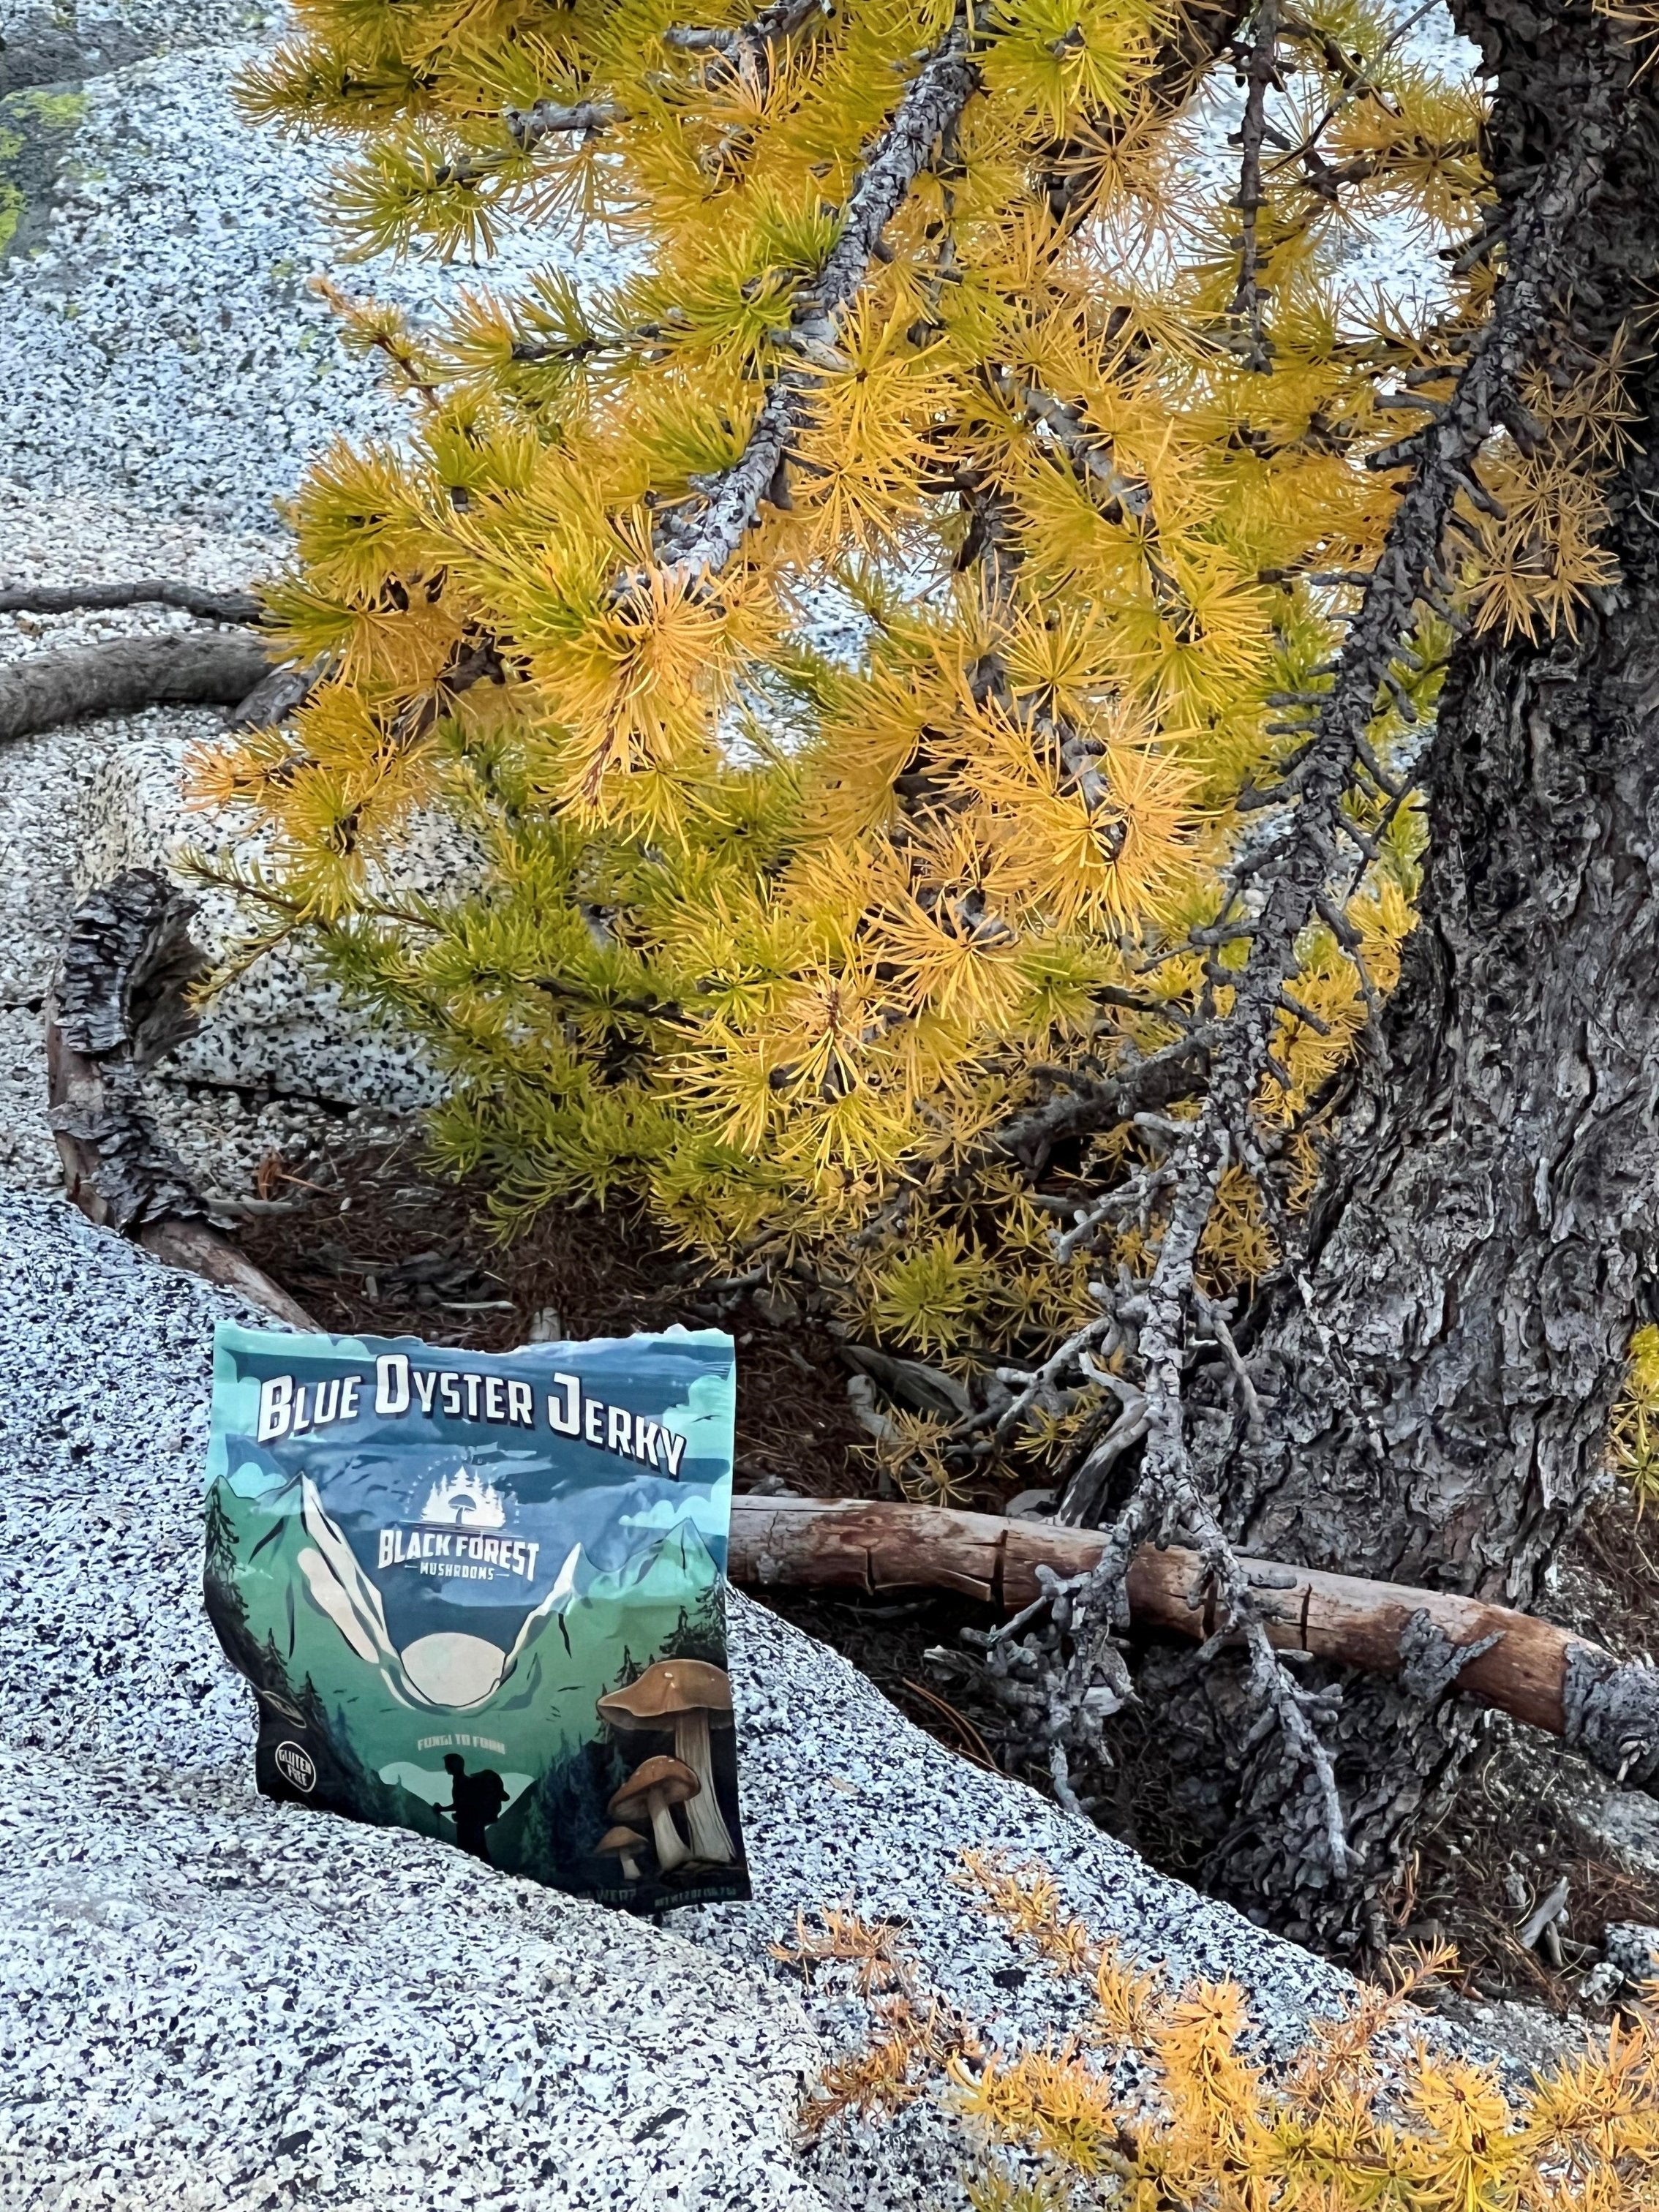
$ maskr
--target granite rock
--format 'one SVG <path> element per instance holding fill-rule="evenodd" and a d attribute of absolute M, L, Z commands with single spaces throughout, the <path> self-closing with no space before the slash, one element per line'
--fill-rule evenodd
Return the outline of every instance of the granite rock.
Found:
<path fill-rule="evenodd" d="M 1571 1808 L 1571 1828 L 1585 1847 L 1598 1856 L 1609 1858 L 1637 1877 L 1659 1877 L 1659 1802 L 1642 1791 L 1605 1791 L 1598 1790 Z"/>
<path fill-rule="evenodd" d="M 961 2136 L 933 2105 L 791 2151 L 790 2113 L 819 2052 L 857 2041 L 864 2017 L 844 1994 L 784 1977 L 770 1948 L 826 1902 L 902 1920 L 921 1977 L 1002 2042 L 1060 2033 L 1080 2014 L 1082 1994 L 1021 1959 L 952 1881 L 963 1850 L 995 1850 L 1052 1868 L 1075 1910 L 1176 1982 L 1231 1975 L 1250 1990 L 1264 2051 L 1285 2051 L 1350 1989 L 1341 1975 L 1147 1869 L 1131 1851 L 1012 1781 L 974 1769 L 917 1730 L 851 1668 L 774 1613 L 734 1596 L 731 1644 L 753 1903 L 681 1909 L 654 1928 L 495 1874 L 438 1844 L 258 1800 L 251 1792 L 252 1704 L 219 1653 L 199 1605 L 200 1498 L 213 1323 L 233 1303 L 88 1224 L 60 1200 L 0 1193 L 0 1753 L 11 1905 L 0 1923 L 0 2084 L 16 2201 L 74 2207 L 156 2201 L 164 2182 L 193 2209 L 265 2203 L 286 2159 L 305 2201 L 358 2208 L 835 2204 L 863 2212 L 960 2201 Z M 216 2120 L 204 2128 L 199 2082 L 211 2070 Z M 145 2178 L 122 2197 L 111 2168 Z"/>
<path fill-rule="evenodd" d="M 186 750 L 222 734 L 222 718 L 212 709 L 159 709 L 52 730 L 7 744 L 0 768 L 0 1181 L 46 1190 L 59 1186 L 59 1169 L 47 1123 L 42 1007 L 76 898 L 127 865 L 159 866 L 175 872 L 189 848 L 220 850 L 236 843 L 241 825 L 188 807 L 182 774 Z M 234 982 L 209 1012 L 201 1035 L 149 1085 L 157 1120 L 204 1186 L 246 1194 L 260 1157 L 274 1150 L 294 1157 L 349 1121 L 366 1136 L 436 1095 L 413 1047 L 318 979 L 296 954 L 282 952 Z M 224 536 L 198 526 L 154 522 L 92 498 L 46 495 L 0 483 L 0 578 L 21 582 L 182 574 L 211 587 L 240 587 L 276 556 L 270 542 Z M 0 617 L 0 659 L 186 627 L 186 619 L 154 609 L 64 617 Z M 216 955 L 229 948 L 246 925 L 222 893 L 204 895 L 197 936 Z M 458 869 L 461 856 L 445 848 L 431 866 Z"/>
<path fill-rule="evenodd" d="M 69 2212 L 176 2203 L 193 2212 L 233 2212 L 288 2202 L 382 2212 L 465 2206 L 598 2212 L 815 2212 L 823 2200 L 794 2154 L 794 2114 L 820 2051 L 795 1996 L 773 1979 L 644 1922 L 502 1876 L 444 1845 L 268 1803 L 252 1793 L 246 1695 L 220 1660 L 200 1609 L 198 1509 L 210 1323 L 226 1303 L 91 1228 L 61 1202 L 15 1195 L 0 1201 L 0 1846 L 8 1867 L 0 1984 L 0 2203 Z"/>
<path fill-rule="evenodd" d="M 417 1041 L 362 1006 L 349 1005 L 299 945 L 276 945 L 215 996 L 200 1030 L 171 1057 L 163 1079 L 169 1085 L 200 1085 L 410 1114 L 436 1103 L 442 1089 Z M 191 934 L 213 958 L 221 958 L 246 936 L 250 918 L 228 893 L 193 883 L 185 863 L 192 854 L 245 866 L 269 859 L 236 814 L 192 805 L 187 781 L 187 756 L 204 732 L 177 726 L 185 717 L 155 715 L 158 727 L 129 735 L 89 777 L 75 824 L 76 894 L 133 867 L 161 869 L 187 885 L 198 907 Z M 456 829 L 430 816 L 412 824 L 399 850 L 398 890 L 405 895 L 454 889 L 478 867 L 476 854 Z"/>
<path fill-rule="evenodd" d="M 173 2204 L 207 2212 L 293 2203 L 378 2212 L 465 2205 L 635 2212 L 815 2212 L 824 2202 L 793 2154 L 793 2116 L 818 2043 L 788 1994 L 643 1923 L 494 1875 L 445 1845 L 309 1815 L 268 1804 L 227 1772 L 131 1773 L 118 1759 L 92 1761 L 0 1745 L 0 1847 L 8 1854 L 7 1932 L 0 1942 L 1 2203 L 60 2212 Z"/>
<path fill-rule="evenodd" d="M 1439 1991 L 1435 2008 L 1438 2021 L 1462 2032 L 1474 2049 L 1497 2057 L 1504 2069 L 1511 2093 L 1523 2094 L 1534 2075 L 1550 2071 L 1583 2055 L 1594 2028 L 1582 2011 L 1560 2012 L 1513 1998 L 1483 1999 L 1465 1997 L 1447 1988 Z M 1600 2002 L 1594 1988 L 1580 1988 L 1581 2001 L 1591 2003 Z"/>
<path fill-rule="evenodd" d="M 234 104 L 235 79 L 282 23 L 277 8 L 203 0 L 171 30 L 152 0 L 116 0 L 107 54 L 73 91 L 73 160 L 62 161 L 46 200 L 23 205 L 27 244 L 0 268 L 0 441 L 7 474 L 32 489 L 106 500 L 143 514 L 191 520 L 228 533 L 277 535 L 279 505 L 293 495 L 305 465 L 335 439 L 397 441 L 407 429 L 410 409 L 340 343 L 334 315 L 312 280 L 331 271 L 351 291 L 394 298 L 417 315 L 432 314 L 477 278 L 466 266 L 378 259 L 345 267 L 319 210 L 339 148 L 321 137 L 295 140 L 251 126 Z M 580 247 L 536 228 L 506 226 L 493 277 L 506 285 L 551 258 L 592 277 L 613 274 L 617 258 L 594 231 Z M 83 12 L 77 39 L 94 46 Z M 12 11 L 0 0 L 0 35 Z"/>
<path fill-rule="evenodd" d="M 1607 1962 L 1619 1970 L 1628 1987 L 1637 1990 L 1659 1980 L 1659 1927 L 1642 1923 L 1610 1923 L 1604 1929 L 1603 1944 Z"/>
<path fill-rule="evenodd" d="M 307 462 L 338 436 L 394 443 L 406 433 L 409 410 L 345 347 L 312 278 L 328 272 L 430 314 L 477 278 L 467 268 L 375 259 L 344 270 L 318 206 L 338 148 L 252 129 L 234 105 L 235 76 L 283 27 L 283 10 L 258 0 L 0 0 L 0 583 L 179 576 L 210 586 L 242 588 L 281 569 L 290 550 L 283 511 Z M 75 894 L 111 852 L 154 863 L 188 842 L 228 842 L 233 828 L 185 814 L 175 771 L 186 745 L 218 733 L 216 714 L 176 710 L 94 722 L 8 745 L 0 771 L 0 1178 L 45 1190 L 58 1186 L 58 1164 L 46 1122 L 40 1006 Z M 300 1149 L 339 1125 L 343 1105 L 377 1133 L 383 1117 L 428 1099 L 435 1085 L 411 1051 L 282 954 L 228 991 L 190 1054 L 156 1088 L 158 1117 L 200 1180 L 244 1195 L 263 1152 Z M 143 609 L 67 617 L 0 617 L 0 658 L 186 626 L 187 617 Z M 596 234 L 584 245 L 508 227 L 499 270 L 504 282 L 550 259 L 602 277 L 617 264 Z M 231 933 L 222 905 L 204 918 L 217 943 Z"/>

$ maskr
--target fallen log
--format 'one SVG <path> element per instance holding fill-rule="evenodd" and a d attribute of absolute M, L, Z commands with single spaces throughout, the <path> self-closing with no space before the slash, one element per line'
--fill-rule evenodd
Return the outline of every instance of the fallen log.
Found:
<path fill-rule="evenodd" d="M 240 631 L 126 637 L 103 646 L 56 652 L 0 664 L 0 743 L 77 720 L 130 713 L 156 705 L 234 705 L 246 699 L 270 672 L 270 656 L 257 637 Z"/>
<path fill-rule="evenodd" d="M 90 1219 L 131 1238 L 167 1264 L 203 1275 L 284 1322 L 313 1331 L 317 1322 L 215 1225 L 185 1166 L 162 1139 L 143 1103 L 140 1077 L 196 1028 L 184 994 L 206 963 L 188 934 L 194 904 L 155 872 L 133 869 L 81 901 L 48 1000 L 46 1021 L 49 1118 L 64 1169 L 67 1194 Z"/>
<path fill-rule="evenodd" d="M 1659 1669 L 1620 1662 L 1602 1647 L 1544 1620 L 1475 1598 L 1352 1577 L 1268 1560 L 1243 1561 L 1271 1641 L 1358 1669 L 1397 1675 L 1407 1690 L 1429 1698 L 1454 1690 L 1559 1736 L 1622 1784 L 1650 1789 L 1659 1777 Z M 1009 1614 L 1041 1596 L 1040 1567 L 1065 1578 L 1087 1571 L 1102 1554 L 1102 1534 L 970 1512 L 875 1502 L 738 1497 L 732 1501 L 731 1579 L 745 1586 L 836 1589 L 875 1595 L 924 1588 L 952 1591 Z M 1130 1564 L 1127 1589 L 1132 1622 L 1202 1643 L 1217 1631 L 1213 1595 L 1196 1553 L 1143 1547 Z"/>

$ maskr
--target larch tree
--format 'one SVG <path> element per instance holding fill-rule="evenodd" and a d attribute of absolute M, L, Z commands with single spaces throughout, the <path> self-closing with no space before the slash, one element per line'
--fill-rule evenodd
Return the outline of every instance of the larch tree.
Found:
<path fill-rule="evenodd" d="M 632 1203 L 715 1270 L 759 1278 L 897 1356 L 895 1402 L 871 1411 L 884 1480 L 915 1500 L 994 1500 L 1041 1480 L 1063 1520 L 1110 1529 L 1101 1567 L 992 1639 L 984 1660 L 1026 1756 L 1085 1809 L 1123 1700 L 1138 1693 L 1185 1767 L 1215 1887 L 1297 1935 L 1348 1947 L 1382 1941 L 1386 1884 L 1473 1746 L 1452 1652 L 1425 1632 L 1400 1682 L 1323 1681 L 1279 1660 L 1254 1612 L 1241 1552 L 1529 1603 L 1595 1490 L 1657 1227 L 1659 544 L 1648 328 L 1659 271 L 1659 149 L 1647 21 L 1571 0 L 1460 0 L 1486 81 L 1437 74 L 1407 13 L 1362 0 L 301 0 L 297 37 L 246 82 L 254 116 L 351 140 L 336 204 L 355 244 L 474 257 L 539 233 L 557 264 L 422 325 L 339 296 L 346 331 L 409 399 L 408 443 L 319 458 L 295 501 L 296 562 L 266 593 L 284 647 L 314 678 L 296 713 L 198 758 L 203 798 L 244 809 L 263 855 L 204 859 L 260 919 L 246 951 L 302 931 L 338 975 L 416 1028 L 449 1081 L 433 1138 L 449 1166 L 487 1177 L 502 1228 L 550 1204 Z M 1212 1573 L 1219 1632 L 1194 1663 L 1121 1646 L 1123 1568 L 1144 1540 L 1196 1545 Z M 1570 1684 L 1569 1735 L 1617 1771 L 1659 1771 L 1657 1717 L 1613 1684 Z M 445 886 L 415 890 L 404 857 L 412 824 L 437 813 L 472 856 Z"/>

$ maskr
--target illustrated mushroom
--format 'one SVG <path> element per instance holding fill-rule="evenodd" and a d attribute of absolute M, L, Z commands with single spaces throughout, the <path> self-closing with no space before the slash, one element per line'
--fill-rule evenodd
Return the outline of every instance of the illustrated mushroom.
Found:
<path fill-rule="evenodd" d="M 659 1756 L 645 1760 L 609 1801 L 607 1810 L 613 1819 L 623 1822 L 648 1814 L 660 1870 L 666 1873 L 686 1863 L 691 1856 L 673 1822 L 671 1808 L 695 1800 L 702 1786 L 689 1765 L 672 1757 Z"/>
<path fill-rule="evenodd" d="M 672 1659 L 653 1663 L 632 1685 L 599 1698 L 597 1711 L 608 1723 L 622 1731 L 673 1729 L 676 1758 L 696 1775 L 701 1792 L 686 1808 L 693 1856 L 710 1863 L 734 1863 L 738 1853 L 720 1812 L 715 1791 L 711 1754 L 710 1729 L 733 1725 L 729 1677 L 720 1667 L 696 1660 Z"/>
<path fill-rule="evenodd" d="M 647 1838 L 635 1830 L 625 1826 L 616 1826 L 607 1830 L 595 1848 L 597 1855 L 611 1856 L 619 1859 L 622 1876 L 629 1882 L 637 1882 L 642 1878 L 635 1854 L 647 1846 Z"/>

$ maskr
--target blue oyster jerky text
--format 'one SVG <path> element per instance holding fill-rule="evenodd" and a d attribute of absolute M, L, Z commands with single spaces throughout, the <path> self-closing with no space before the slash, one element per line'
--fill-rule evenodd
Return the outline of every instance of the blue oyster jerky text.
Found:
<path fill-rule="evenodd" d="M 399 1340 L 264 1333 L 222 1323 L 217 1329 L 207 1510 L 206 1605 L 222 1646 L 258 1698 L 258 1783 L 266 1795 L 446 1838 L 505 1870 L 647 1912 L 684 1902 L 746 1898 L 723 1601 L 730 1509 L 735 1376 L 732 1341 L 721 1332 L 684 1330 L 483 1355 Z"/>

